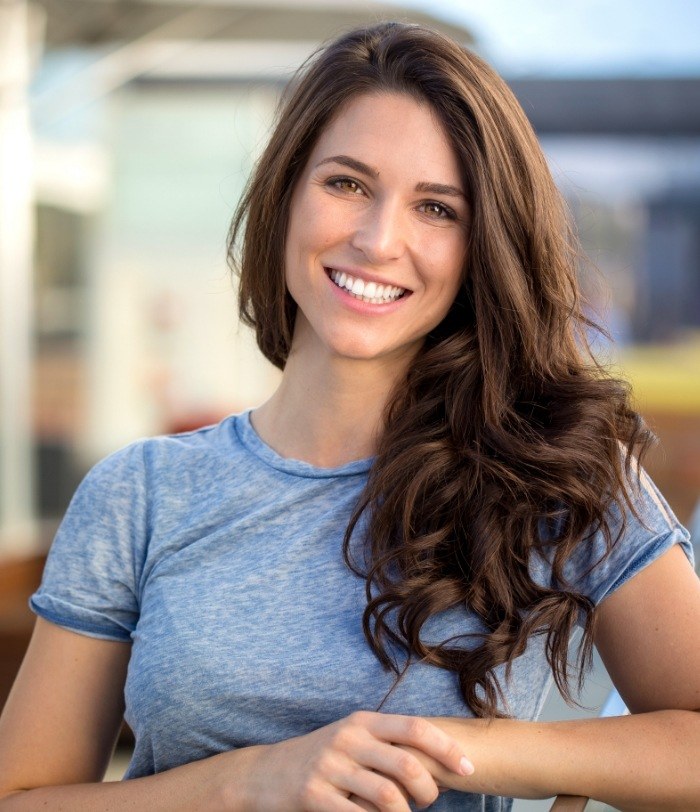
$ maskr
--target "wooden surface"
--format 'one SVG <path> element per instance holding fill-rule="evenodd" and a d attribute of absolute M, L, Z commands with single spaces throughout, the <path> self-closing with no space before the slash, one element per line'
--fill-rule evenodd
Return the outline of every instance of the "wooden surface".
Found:
<path fill-rule="evenodd" d="M 550 812 L 583 812 L 588 802 L 588 799 L 574 796 L 558 796 L 550 808 Z"/>
<path fill-rule="evenodd" d="M 28 607 L 27 602 L 29 597 L 39 585 L 45 560 L 44 554 L 20 558 L 11 558 L 0 560 L 0 707 L 4 706 L 5 701 L 27 647 L 34 622 L 34 616 Z"/>
<path fill-rule="evenodd" d="M 645 464 L 650 475 L 682 523 L 687 523 L 695 506 L 700 498 L 700 414 L 689 414 L 655 411 L 644 415 L 649 425 L 659 438 L 659 443 L 650 453 Z"/>

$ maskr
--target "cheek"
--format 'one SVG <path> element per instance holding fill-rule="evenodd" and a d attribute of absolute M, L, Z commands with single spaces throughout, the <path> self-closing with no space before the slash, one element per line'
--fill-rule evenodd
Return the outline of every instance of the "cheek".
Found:
<path fill-rule="evenodd" d="M 315 251 L 315 215 L 303 198 L 301 198 L 294 204 L 290 218 L 285 247 L 285 259 L 287 275 L 292 274 L 308 263 L 309 254 Z"/>
<path fill-rule="evenodd" d="M 309 194 L 303 202 L 298 211 L 299 220 L 303 225 L 306 245 L 321 248 L 328 246 L 347 236 L 353 230 L 353 207 L 345 202 L 336 200 L 326 194 L 320 193 L 314 189 L 315 193 Z"/>
<path fill-rule="evenodd" d="M 466 254 L 465 240 L 456 238 L 447 240 L 439 244 L 433 244 L 425 254 L 430 269 L 430 275 L 434 284 L 440 287 L 443 294 L 447 297 L 455 298 L 461 286 L 464 270 Z"/>
<path fill-rule="evenodd" d="M 311 227 L 311 221 L 307 217 L 307 213 L 302 209 L 298 209 L 289 230 L 285 250 L 285 254 L 288 271 L 299 265 L 304 265 L 308 263 L 309 255 L 316 252 L 318 244 L 315 229 Z"/>

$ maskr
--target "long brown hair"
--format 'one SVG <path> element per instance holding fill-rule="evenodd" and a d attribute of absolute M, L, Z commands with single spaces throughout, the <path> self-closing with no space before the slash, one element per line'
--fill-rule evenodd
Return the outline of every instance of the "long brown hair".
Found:
<path fill-rule="evenodd" d="M 284 285 L 283 257 L 292 191 L 320 134 L 349 98 L 368 92 L 401 92 L 430 104 L 445 128 L 461 166 L 470 208 L 469 243 L 462 287 L 447 317 L 430 335 L 386 407 L 384 428 L 367 484 L 345 535 L 344 554 L 349 567 L 366 578 L 367 602 L 362 622 L 368 643 L 386 668 L 402 673 L 387 647 L 393 641 L 409 655 L 456 673 L 465 702 L 477 716 L 501 715 L 502 692 L 493 670 L 522 654 L 531 635 L 546 635 L 545 653 L 559 689 L 570 699 L 567 643 L 580 615 L 586 619 L 577 658 L 580 679 L 590 659 L 595 615 L 591 601 L 564 580 L 563 567 L 575 548 L 600 530 L 610 549 L 615 542 L 607 517 L 613 502 L 632 508 L 628 483 L 633 453 L 643 454 L 653 437 L 630 406 L 627 386 L 607 374 L 587 352 L 586 331 L 594 326 L 583 314 L 576 279 L 579 252 L 561 200 L 529 122 L 505 82 L 481 59 L 441 34 L 419 26 L 385 23 L 347 33 L 320 51 L 300 70 L 279 111 L 278 121 L 232 222 L 229 246 L 230 263 L 240 274 L 239 302 L 242 321 L 254 327 L 261 351 L 282 369 L 289 353 L 296 307 Z M 474 646 L 424 644 L 419 633 L 429 617 L 461 604 L 477 614 L 488 630 Z M 350 557 L 350 536 L 364 511 L 368 512 L 369 567 L 363 571 Z M 531 558 L 546 545 L 553 550 L 552 571 L 558 588 L 539 586 L 530 575 Z"/>

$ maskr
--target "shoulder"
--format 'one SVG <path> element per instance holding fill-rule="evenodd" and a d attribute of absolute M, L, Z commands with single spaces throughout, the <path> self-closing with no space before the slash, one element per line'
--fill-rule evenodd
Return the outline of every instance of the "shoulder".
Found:
<path fill-rule="evenodd" d="M 234 423 L 236 419 L 235 415 L 225 418 L 217 424 L 205 426 L 188 432 L 152 436 L 138 439 L 109 454 L 92 466 L 85 479 L 90 482 L 115 484 L 121 481 L 131 485 L 144 483 L 150 479 L 152 484 L 157 484 L 159 477 L 170 469 L 181 469 L 181 466 L 216 465 L 216 458 L 222 455 L 228 456 L 235 443 Z"/>
<path fill-rule="evenodd" d="M 618 589 L 635 575 L 678 543 L 690 562 L 694 563 L 689 533 L 679 521 L 658 488 L 643 468 L 633 468 L 628 479 L 626 497 L 622 494 L 611 504 L 607 517 L 608 533 L 598 527 L 581 541 L 565 567 L 565 572 L 573 587 L 587 595 L 597 604 Z"/>
<path fill-rule="evenodd" d="M 632 471 L 628 481 L 628 492 L 630 503 L 636 514 L 628 518 L 631 529 L 637 528 L 658 534 L 662 534 L 681 527 L 679 522 L 670 506 L 645 469 L 640 467 L 635 467 Z"/>
<path fill-rule="evenodd" d="M 188 494 L 200 495 L 215 477 L 215 470 L 220 463 L 217 457 L 223 453 L 226 422 L 183 434 L 158 436 L 136 440 L 103 458 L 88 471 L 73 496 L 51 548 L 73 548 L 97 550 L 103 540 L 106 548 L 114 550 L 117 545 L 129 549 L 142 549 L 150 536 L 154 507 L 187 500 Z"/>

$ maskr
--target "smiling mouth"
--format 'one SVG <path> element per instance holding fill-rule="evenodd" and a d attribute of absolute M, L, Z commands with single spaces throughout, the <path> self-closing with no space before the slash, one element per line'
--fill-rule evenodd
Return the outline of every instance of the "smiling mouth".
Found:
<path fill-rule="evenodd" d="M 359 278 L 353 277 L 345 272 L 340 272 L 333 269 L 326 268 L 326 273 L 335 285 L 359 300 L 373 304 L 385 304 L 393 302 L 401 298 L 408 293 L 407 289 L 396 286 L 384 285 L 373 282 L 366 282 Z"/>

